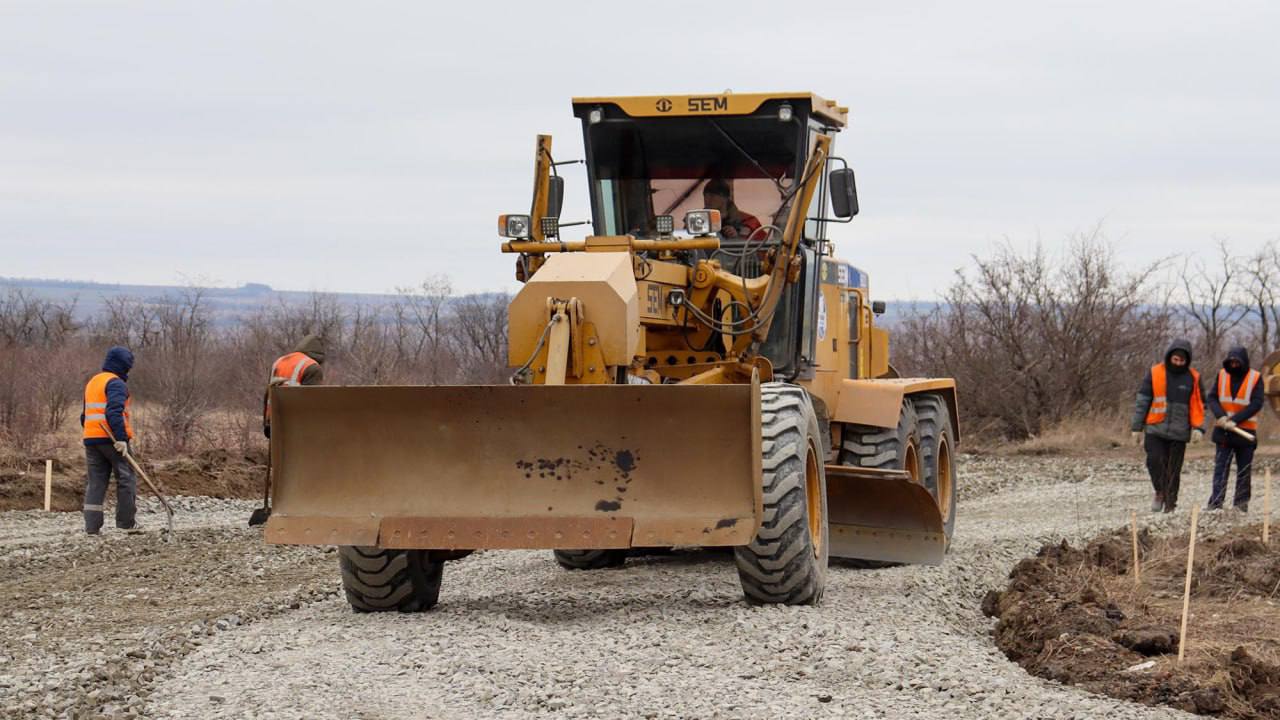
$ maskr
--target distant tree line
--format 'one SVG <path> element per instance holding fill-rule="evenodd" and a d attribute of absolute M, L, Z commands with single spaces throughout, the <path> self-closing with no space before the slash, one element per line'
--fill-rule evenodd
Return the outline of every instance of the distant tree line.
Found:
<path fill-rule="evenodd" d="M 892 335 L 891 358 L 903 375 L 943 375 L 957 378 L 964 425 L 1016 440 L 1036 436 L 1067 421 L 1087 422 L 1125 415 L 1146 369 L 1159 360 L 1172 338 L 1185 337 L 1194 344 L 1194 365 L 1205 375 L 1215 374 L 1229 345 L 1246 345 L 1256 368 L 1280 337 L 1280 247 L 1274 241 L 1249 254 L 1235 254 L 1227 241 L 1217 241 L 1211 260 L 1164 258 L 1136 268 L 1123 268 L 1106 238 L 1097 230 L 1071 238 L 1054 254 L 1041 245 L 1021 252 L 1008 243 L 959 271 L 938 305 L 905 314 Z"/>
<path fill-rule="evenodd" d="M 210 447 L 248 448 L 259 442 L 261 401 L 271 361 L 288 351 L 309 332 L 322 335 L 328 347 L 324 373 L 328 384 L 441 384 L 498 383 L 506 381 L 506 316 L 509 297 L 500 294 L 457 295 L 446 278 L 434 277 L 416 287 L 402 288 L 380 305 L 342 303 L 336 295 L 316 293 L 301 302 L 279 300 L 238 317 L 236 323 L 217 323 L 205 289 L 194 286 L 159 300 L 112 296 L 91 317 L 78 319 L 74 300 L 50 301 L 19 287 L 0 293 L 0 446 L 30 451 L 77 426 L 84 383 L 97 370 L 109 345 L 129 346 L 138 360 L 129 378 L 139 429 L 150 452 L 178 454 Z"/>
<path fill-rule="evenodd" d="M 434 277 L 374 305 L 342 303 L 336 295 L 313 293 L 304 301 L 278 299 L 228 323 L 216 323 L 205 290 L 194 286 L 159 300 L 114 296 L 87 319 L 78 318 L 74 300 L 46 300 L 19 286 L 0 293 L 0 446 L 30 451 L 71 428 L 80 411 L 83 385 L 111 344 L 126 344 L 138 357 L 129 381 L 149 451 L 181 454 L 208 447 L 248 448 L 260 442 L 260 403 L 270 363 L 309 333 L 320 333 L 327 342 L 326 381 L 332 384 L 461 384 L 506 382 L 507 295 L 457 295 L 446 278 Z M 1194 365 L 1213 374 L 1229 344 L 1246 344 L 1256 367 L 1280 339 L 1280 246 L 1274 241 L 1249 254 L 1235 254 L 1227 242 L 1218 242 L 1211 260 L 1164 258 L 1136 268 L 1123 268 L 1106 237 L 1096 231 L 1072 237 L 1055 253 L 1040 245 L 1021 252 L 1008 243 L 960 271 L 936 304 L 906 312 L 893 329 L 890 357 L 902 375 L 954 376 L 959 383 L 963 425 L 1013 439 L 1033 437 L 1074 418 L 1114 418 L 1127 410 L 1145 369 L 1158 359 L 1172 337 L 1188 337 L 1196 347 Z"/>

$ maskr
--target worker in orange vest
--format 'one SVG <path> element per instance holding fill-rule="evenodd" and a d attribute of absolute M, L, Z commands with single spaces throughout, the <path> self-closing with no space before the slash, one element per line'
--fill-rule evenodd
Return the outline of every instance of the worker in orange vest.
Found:
<path fill-rule="evenodd" d="M 124 456 L 134 435 L 130 414 L 131 400 L 127 385 L 127 376 L 134 363 L 134 356 L 126 347 L 114 346 L 108 350 L 100 371 L 86 383 L 81 420 L 87 467 L 86 487 L 83 511 L 86 533 L 98 536 L 104 522 L 104 502 L 111 477 L 114 472 L 117 484 L 116 527 L 125 530 L 136 530 L 136 477 Z"/>
<path fill-rule="evenodd" d="M 1265 394 L 1260 372 L 1251 368 L 1246 348 L 1238 346 L 1229 350 L 1215 381 L 1208 393 L 1208 405 L 1215 419 L 1212 439 L 1216 446 L 1215 462 L 1211 496 L 1208 502 L 1208 510 L 1220 510 L 1223 506 L 1231 463 L 1234 455 L 1237 470 L 1233 507 L 1247 513 L 1251 492 L 1251 469 L 1254 452 L 1257 446 L 1256 436 L 1258 427 L 1257 415 L 1262 408 Z M 1256 438 L 1252 441 L 1232 431 L 1232 427 L 1244 430 Z"/>
<path fill-rule="evenodd" d="M 1203 439 L 1204 405 L 1199 374 L 1191 365 L 1191 344 L 1186 339 L 1176 339 L 1167 349 L 1163 361 L 1150 368 L 1137 395 L 1131 429 L 1135 444 L 1145 446 L 1146 463 L 1154 490 L 1151 512 L 1171 512 L 1176 508 L 1186 445 L 1188 441 L 1198 443 Z"/>
<path fill-rule="evenodd" d="M 274 386 L 319 385 L 323 382 L 323 365 L 325 358 L 324 341 L 317 335 L 308 333 L 293 351 L 276 359 L 272 365 L 267 388 L 263 401 L 263 428 L 265 437 L 270 438 L 270 409 L 269 398 L 270 388 Z"/>

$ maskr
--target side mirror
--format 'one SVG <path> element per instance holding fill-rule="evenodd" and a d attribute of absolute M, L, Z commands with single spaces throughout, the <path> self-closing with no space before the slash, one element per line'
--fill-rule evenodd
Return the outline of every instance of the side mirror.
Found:
<path fill-rule="evenodd" d="M 886 309 L 886 305 L 885 301 L 881 300 L 877 300 L 872 302 L 871 306 L 872 308 L 872 312 L 876 315 L 881 315 L 885 313 Z"/>
<path fill-rule="evenodd" d="M 560 218 L 564 196 L 564 179 L 557 175 L 553 175 L 549 178 L 548 191 L 547 209 L 545 217 Z"/>
<path fill-rule="evenodd" d="M 833 211 L 835 216 L 839 218 L 849 218 L 857 215 L 859 210 L 856 192 L 855 179 L 853 170 L 848 167 L 831 171 L 828 177 Z"/>

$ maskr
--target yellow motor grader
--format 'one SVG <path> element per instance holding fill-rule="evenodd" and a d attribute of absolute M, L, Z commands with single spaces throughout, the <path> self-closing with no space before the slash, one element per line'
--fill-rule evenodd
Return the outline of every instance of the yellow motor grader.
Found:
<path fill-rule="evenodd" d="M 884 304 L 872 301 L 864 272 L 833 257 L 827 230 L 858 213 L 853 171 L 832 152 L 834 136 L 846 125 L 847 109 L 810 93 L 724 94 L 702 96 L 592 97 L 572 100 L 582 130 L 591 205 L 590 233 L 582 240 L 561 239 L 564 186 L 548 135 L 536 138 L 534 195 L 529 213 L 502 215 L 497 227 L 523 287 L 509 305 L 510 386 L 278 387 L 271 390 L 274 513 L 265 530 L 271 543 L 338 545 L 345 594 L 355 610 L 424 610 L 436 605 L 444 563 L 477 549 L 550 549 L 566 569 L 618 566 L 637 549 L 683 546 L 732 546 L 744 594 L 753 603 L 813 604 L 822 598 L 829 557 L 884 563 L 940 563 L 948 547 L 955 521 L 958 410 L 953 379 L 900 377 L 889 363 L 888 333 L 873 323 Z"/>

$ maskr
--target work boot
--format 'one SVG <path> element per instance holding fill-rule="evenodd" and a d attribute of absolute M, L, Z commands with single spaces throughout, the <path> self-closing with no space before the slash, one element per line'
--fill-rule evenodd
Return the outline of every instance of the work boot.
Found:
<path fill-rule="evenodd" d="M 144 530 L 142 526 L 141 526 L 135 521 L 133 524 L 127 527 L 117 528 L 122 530 L 128 534 L 141 534 Z"/>
<path fill-rule="evenodd" d="M 1242 502 L 1244 503 L 1239 503 L 1235 505 L 1235 509 L 1243 513 L 1248 513 L 1248 502 Z"/>
<path fill-rule="evenodd" d="M 1155 513 L 1161 511 L 1164 506 L 1164 499 L 1162 494 L 1156 491 L 1151 506 L 1151 512 Z"/>
<path fill-rule="evenodd" d="M 1206 512 L 1210 512 L 1221 511 L 1224 507 L 1220 504 L 1208 504 L 1206 507 Z"/>

